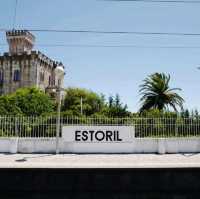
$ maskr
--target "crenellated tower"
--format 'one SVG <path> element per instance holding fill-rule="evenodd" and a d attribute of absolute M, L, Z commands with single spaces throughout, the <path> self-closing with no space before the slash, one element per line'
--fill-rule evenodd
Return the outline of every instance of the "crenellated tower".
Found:
<path fill-rule="evenodd" d="M 24 30 L 11 30 L 6 32 L 7 41 L 9 45 L 9 52 L 12 54 L 16 54 L 26 52 L 31 52 L 32 48 L 33 49 L 35 41 L 35 39 L 34 35 L 29 32 L 30 31 Z"/>
<path fill-rule="evenodd" d="M 53 60 L 39 51 L 33 50 L 35 39 L 34 35 L 29 32 L 30 31 L 24 30 L 11 30 L 6 32 L 6 36 L 9 47 L 9 52 L 6 52 L 2 55 L 0 55 L 0 95 L 12 93 L 16 91 L 17 89 L 27 87 L 35 87 L 39 88 L 44 91 L 50 93 L 52 89 L 60 84 L 63 86 L 64 74 L 61 78 L 55 73 L 55 69 L 60 66 L 64 68 L 64 66 L 59 62 Z"/>

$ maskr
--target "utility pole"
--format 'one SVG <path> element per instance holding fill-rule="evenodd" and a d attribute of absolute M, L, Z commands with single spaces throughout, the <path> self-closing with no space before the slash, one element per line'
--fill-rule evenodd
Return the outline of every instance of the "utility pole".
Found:
<path fill-rule="evenodd" d="M 81 108 L 81 115 L 83 115 L 83 100 L 82 95 L 80 100 Z"/>
<path fill-rule="evenodd" d="M 57 97 L 58 103 L 57 110 L 57 114 L 56 129 L 56 154 L 59 154 L 59 143 L 60 135 L 61 119 L 60 115 L 61 109 L 61 89 L 62 91 L 61 85 L 61 81 L 59 81 L 60 79 L 64 74 L 64 70 L 62 66 L 57 66 L 55 69 L 55 73 L 58 78 L 58 82 L 56 88 Z"/>
<path fill-rule="evenodd" d="M 13 19 L 13 29 L 15 29 L 16 24 L 17 12 L 18 0 L 15 0 L 15 7 Z"/>

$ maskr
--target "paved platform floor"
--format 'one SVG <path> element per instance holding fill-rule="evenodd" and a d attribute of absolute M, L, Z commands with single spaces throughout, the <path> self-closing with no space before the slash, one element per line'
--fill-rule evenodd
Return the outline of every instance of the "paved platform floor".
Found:
<path fill-rule="evenodd" d="M 0 154 L 0 168 L 187 168 L 189 167 L 200 168 L 200 154 L 169 154 L 164 155 L 150 154 L 91 154 L 86 155 L 68 154 L 55 155 L 53 154 Z"/>

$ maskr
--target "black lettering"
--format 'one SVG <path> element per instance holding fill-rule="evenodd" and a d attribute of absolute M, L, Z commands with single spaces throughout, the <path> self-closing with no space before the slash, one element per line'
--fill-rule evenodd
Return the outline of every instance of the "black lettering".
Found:
<path fill-rule="evenodd" d="M 88 132 L 87 131 L 83 131 L 82 134 L 82 139 L 83 141 L 87 141 L 88 139 Z"/>
<path fill-rule="evenodd" d="M 103 131 L 97 131 L 95 135 L 95 139 L 99 141 L 102 141 L 105 137 L 105 135 Z M 102 137 L 100 139 L 99 136 L 101 133 L 102 135 Z"/>
<path fill-rule="evenodd" d="M 117 135 L 117 141 L 122 141 L 121 137 L 120 139 L 119 136 L 119 131 L 116 131 Z"/>
<path fill-rule="evenodd" d="M 114 141 L 116 141 L 116 134 L 114 130 Z"/>
<path fill-rule="evenodd" d="M 93 137 L 94 131 L 89 131 L 90 135 L 90 141 L 93 141 Z"/>
<path fill-rule="evenodd" d="M 82 136 L 79 134 L 81 131 L 75 131 L 75 141 L 81 141 L 80 137 Z"/>
<path fill-rule="evenodd" d="M 113 132 L 111 131 L 106 131 L 106 141 L 114 141 L 112 140 Z"/>

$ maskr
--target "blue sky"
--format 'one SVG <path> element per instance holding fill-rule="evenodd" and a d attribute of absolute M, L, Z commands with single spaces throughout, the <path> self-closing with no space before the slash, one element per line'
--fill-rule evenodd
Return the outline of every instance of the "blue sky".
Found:
<path fill-rule="evenodd" d="M 138 86 L 147 75 L 156 72 L 162 72 L 169 73 L 172 79 L 171 84 L 172 87 L 179 87 L 183 89 L 181 93 L 186 102 L 185 106 L 191 109 L 196 108 L 200 109 L 200 73 L 197 69 L 200 64 L 200 48 L 194 49 L 170 49 L 148 48 L 86 48 L 64 47 L 43 47 L 35 45 L 35 48 L 41 51 L 50 57 L 63 62 L 66 68 L 65 86 L 73 86 L 87 88 L 99 93 L 103 93 L 107 95 L 119 93 L 124 103 L 126 103 L 131 111 L 137 111 L 139 107 L 139 101 Z M 99 0 L 59 0 L 55 1 L 47 0 L 18 0 L 16 27 L 18 29 L 77 29 L 84 29 L 114 31 L 118 31 L 173 32 L 196 32 L 200 33 L 200 4 L 176 4 L 154 3 L 114 2 L 107 2 Z M 116 45 L 167 46 L 200 46 L 200 36 L 186 37 L 171 36 L 123 35 L 98 35 L 74 33 L 39 33 L 35 33 L 37 39 L 35 44 L 76 44 L 99 45 Z M 1 0 L 0 9 L 0 28 L 4 28 L 9 29 L 13 28 L 13 20 L 15 0 Z M 5 34 L 0 32 L 0 43 L 6 43 Z M 7 50 L 7 46 L 0 46 L 0 54 Z"/>

